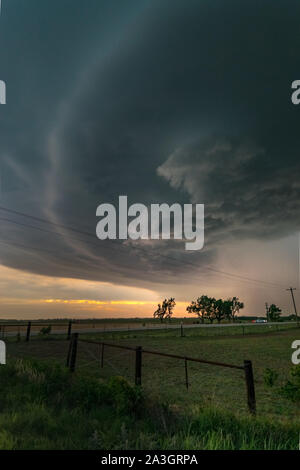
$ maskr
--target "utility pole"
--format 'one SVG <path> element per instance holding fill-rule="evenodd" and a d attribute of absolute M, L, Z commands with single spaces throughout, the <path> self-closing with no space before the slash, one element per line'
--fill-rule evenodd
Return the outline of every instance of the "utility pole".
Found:
<path fill-rule="evenodd" d="M 298 321 L 298 317 L 295 301 L 293 291 L 297 289 L 295 288 L 291 287 L 287 289 L 286 290 L 291 292 L 291 294 L 293 302 L 296 318 L 297 323 Z"/>
<path fill-rule="evenodd" d="M 267 302 L 265 303 L 266 311 L 266 316 L 268 322 L 269 320 L 269 307 Z"/>

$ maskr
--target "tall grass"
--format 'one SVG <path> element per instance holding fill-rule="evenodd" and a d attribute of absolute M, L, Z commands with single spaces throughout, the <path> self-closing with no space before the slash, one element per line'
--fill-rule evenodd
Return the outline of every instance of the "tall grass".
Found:
<path fill-rule="evenodd" d="M 72 375 L 61 366 L 43 362 L 18 360 L 0 368 L 0 449 L 103 449 L 107 450 L 120 449 L 179 449 L 297 449 L 298 444 L 299 426 L 249 417 L 242 418 L 218 409 L 198 407 L 191 410 L 188 415 L 174 409 L 170 404 L 150 401 L 139 388 L 132 386 L 120 377 L 115 377 L 106 382 L 76 373 Z"/>

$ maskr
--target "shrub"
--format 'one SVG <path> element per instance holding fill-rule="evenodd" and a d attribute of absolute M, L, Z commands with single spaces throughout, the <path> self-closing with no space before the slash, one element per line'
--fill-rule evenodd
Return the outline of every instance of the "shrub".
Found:
<path fill-rule="evenodd" d="M 140 411 L 143 400 L 142 393 L 140 387 L 135 387 L 128 383 L 128 381 L 122 377 L 116 376 L 109 379 L 108 385 L 111 395 L 111 397 L 118 411 L 123 413 L 125 412 Z"/>
<path fill-rule="evenodd" d="M 298 365 L 293 367 L 290 371 L 290 375 L 291 379 L 287 381 L 285 385 L 281 388 L 281 392 L 283 396 L 294 402 L 300 402 L 300 364 Z"/>
<path fill-rule="evenodd" d="M 64 393 L 67 402 L 69 406 L 82 408 L 86 410 L 90 410 L 105 403 L 109 403 L 111 399 L 109 390 L 107 385 L 99 380 L 91 377 L 81 376 L 75 376 L 67 389 Z"/>
<path fill-rule="evenodd" d="M 278 374 L 275 370 L 268 368 L 266 368 L 264 372 L 263 378 L 264 380 L 265 385 L 269 387 L 273 387 L 278 378 Z"/>
<path fill-rule="evenodd" d="M 112 377 L 107 383 L 100 379 L 84 375 L 78 374 L 71 375 L 69 371 L 58 363 L 19 359 L 5 369 L 6 375 L 9 375 L 11 381 L 14 376 L 23 382 L 23 392 L 31 393 L 36 397 L 38 402 L 45 402 L 55 404 L 64 402 L 68 406 L 74 408 L 80 408 L 88 411 L 106 404 L 112 404 L 118 412 L 122 413 L 126 412 L 139 411 L 142 400 L 142 393 L 139 387 L 133 386 L 122 377 Z"/>
<path fill-rule="evenodd" d="M 50 324 L 48 327 L 45 327 L 41 328 L 40 333 L 40 334 L 44 335 L 48 335 L 52 332 L 51 331 L 52 328 Z"/>

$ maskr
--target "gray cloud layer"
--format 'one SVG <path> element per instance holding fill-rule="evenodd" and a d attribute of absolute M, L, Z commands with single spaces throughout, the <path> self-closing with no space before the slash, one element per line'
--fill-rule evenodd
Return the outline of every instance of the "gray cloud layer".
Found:
<path fill-rule="evenodd" d="M 290 101 L 290 83 L 297 78 L 299 42 L 298 23 L 300 5 L 293 1 L 244 1 L 242 10 L 239 1 L 137 1 L 115 2 L 90 0 L 85 4 L 77 0 L 44 2 L 11 0 L 3 9 L 1 28 L 1 62 L 8 85 L 8 105 L 0 110 L 2 197 L 3 205 L 94 233 L 96 224 L 95 211 L 100 202 L 116 202 L 119 194 L 127 194 L 131 203 L 180 202 L 205 202 L 207 209 L 205 251 L 193 255 L 193 261 L 203 266 L 214 259 L 218 246 L 228 239 L 281 237 L 299 230 L 299 111 Z M 54 230 L 55 235 L 2 221 L 2 235 L 15 244 L 1 252 L 1 261 L 7 265 L 45 274 L 104 280 L 127 284 L 156 285 L 189 276 L 192 267 L 159 256 L 165 254 L 181 261 L 188 255 L 176 243 L 158 244 L 155 248 L 101 243 L 96 240 L 32 222 L 36 226 Z M 28 219 L 12 218 L 28 225 Z M 16 245 L 23 244 L 28 247 L 25 251 Z"/>
<path fill-rule="evenodd" d="M 211 137 L 177 150 L 158 169 L 158 174 L 166 179 L 172 187 L 184 190 L 193 202 L 204 201 L 206 209 L 206 227 L 209 234 L 208 242 L 217 242 L 226 241 L 227 237 L 258 239 L 265 238 L 278 238 L 298 231 L 300 223 L 299 203 L 300 199 L 300 169 L 297 163 L 286 156 L 281 158 L 284 165 L 278 167 L 278 162 L 272 160 L 273 155 L 267 148 L 259 147 L 234 139 Z"/>

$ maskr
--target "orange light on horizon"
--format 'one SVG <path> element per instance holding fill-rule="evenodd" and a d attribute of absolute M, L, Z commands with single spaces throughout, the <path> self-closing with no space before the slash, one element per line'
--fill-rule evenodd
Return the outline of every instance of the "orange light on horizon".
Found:
<path fill-rule="evenodd" d="M 50 303 L 64 303 L 77 304 L 100 305 L 156 305 L 157 303 L 156 301 L 152 301 L 122 300 L 116 300 L 102 301 L 98 300 L 80 299 L 42 299 L 41 302 Z M 180 301 L 175 304 L 180 306 L 184 305 L 187 305 L 187 302 L 180 302 Z"/>

